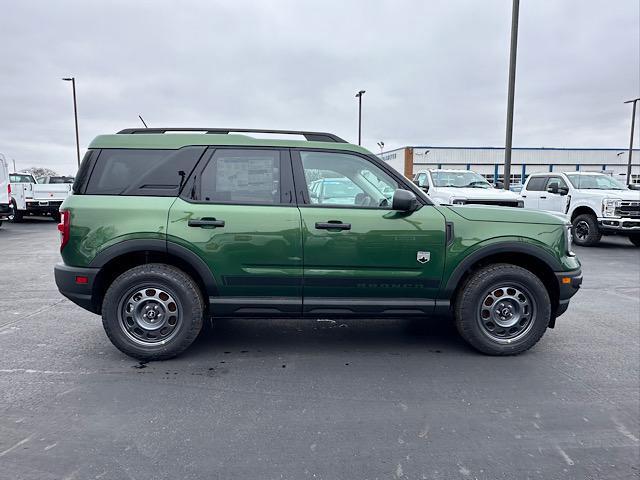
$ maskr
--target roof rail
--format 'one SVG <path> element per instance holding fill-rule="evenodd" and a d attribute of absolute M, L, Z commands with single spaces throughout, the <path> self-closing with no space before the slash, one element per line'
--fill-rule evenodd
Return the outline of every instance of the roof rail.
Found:
<path fill-rule="evenodd" d="M 130 128 L 119 131 L 118 134 L 162 134 L 170 132 L 203 132 L 207 134 L 227 134 L 235 132 L 242 133 L 263 133 L 276 134 L 299 135 L 304 136 L 307 141 L 344 143 L 348 143 L 343 139 L 331 133 L 302 131 L 265 129 L 227 128 L 187 128 L 181 127 L 179 128 Z"/>

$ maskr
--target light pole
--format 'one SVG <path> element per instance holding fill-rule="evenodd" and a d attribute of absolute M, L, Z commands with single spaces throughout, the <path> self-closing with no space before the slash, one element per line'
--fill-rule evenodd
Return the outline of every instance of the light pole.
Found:
<path fill-rule="evenodd" d="M 519 8 L 519 0 L 513 0 L 512 11 L 511 37 L 510 50 L 509 74 L 508 93 L 507 122 L 506 130 L 505 153 L 504 178 L 504 189 L 509 191 L 510 183 L 512 145 L 513 121 L 514 106 L 515 86 L 517 47 Z"/>
<path fill-rule="evenodd" d="M 379 141 L 381 142 L 377 142 L 377 144 L 380 149 L 380 154 L 382 155 L 384 147 L 384 145 L 385 145 L 383 141 Z"/>
<path fill-rule="evenodd" d="M 72 83 L 73 98 L 74 112 L 75 126 L 76 142 L 77 158 L 78 168 L 80 165 L 80 156 L 79 139 L 78 122 L 77 109 L 76 92 L 75 81 L 75 77 L 62 78 L 63 81 L 71 81 Z"/>
<path fill-rule="evenodd" d="M 630 140 L 630 144 L 628 154 L 628 164 L 627 169 L 626 184 L 629 186 L 630 182 L 632 163 L 633 143 L 634 137 L 634 133 L 636 110 L 636 105 L 639 100 L 640 102 L 640 97 L 632 100 L 625 101 L 624 103 L 633 103 L 632 112 L 631 129 Z"/>
<path fill-rule="evenodd" d="M 365 90 L 361 90 L 354 96 L 359 99 L 359 103 L 358 124 L 358 145 L 361 145 L 361 129 L 362 107 L 362 95 L 367 92 Z"/>

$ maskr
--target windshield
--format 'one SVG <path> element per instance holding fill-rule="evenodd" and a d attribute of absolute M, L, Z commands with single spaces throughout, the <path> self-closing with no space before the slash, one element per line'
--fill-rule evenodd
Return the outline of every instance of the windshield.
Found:
<path fill-rule="evenodd" d="M 435 187 L 476 188 L 483 188 L 485 189 L 492 188 L 485 178 L 478 174 L 472 171 L 459 172 L 435 171 L 431 171 L 431 176 Z"/>
<path fill-rule="evenodd" d="M 34 179 L 31 175 L 21 174 L 10 174 L 10 182 L 13 183 L 36 183 Z"/>
<path fill-rule="evenodd" d="M 573 186 L 578 189 L 614 190 L 625 190 L 624 186 L 609 176 L 602 174 L 587 175 L 571 174 L 567 174 L 567 176 Z"/>

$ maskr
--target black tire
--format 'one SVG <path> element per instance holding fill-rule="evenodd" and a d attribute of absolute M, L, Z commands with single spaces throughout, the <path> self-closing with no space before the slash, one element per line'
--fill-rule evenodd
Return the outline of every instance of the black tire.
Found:
<path fill-rule="evenodd" d="M 102 307 L 102 318 L 105 331 L 110 340 L 120 351 L 134 358 L 146 361 L 169 359 L 180 354 L 191 345 L 198 335 L 203 326 L 204 302 L 200 290 L 194 280 L 184 272 L 172 266 L 163 264 L 145 264 L 133 268 L 125 272 L 115 279 L 106 292 Z M 160 312 L 154 314 L 153 319 L 143 318 L 154 309 Z M 159 323 L 150 325 L 154 320 Z M 138 294 L 141 298 L 135 299 Z"/>
<path fill-rule="evenodd" d="M 639 247 L 640 247 L 640 234 L 633 234 L 635 235 L 631 235 L 628 237 L 630 241 L 634 246 Z"/>
<path fill-rule="evenodd" d="M 484 354 L 500 356 L 520 354 L 535 345 L 545 333 L 551 317 L 551 304 L 549 294 L 541 281 L 535 274 L 521 267 L 509 264 L 494 264 L 483 268 L 472 274 L 462 287 L 457 297 L 455 305 L 455 321 L 459 334 L 473 347 Z M 520 313 L 515 317 L 510 305 L 505 305 L 511 314 L 505 321 L 500 313 L 505 311 L 503 302 L 508 302 Z M 526 299 L 526 303 L 519 298 L 520 294 Z M 512 320 L 517 322 L 512 326 L 508 326 Z M 487 306 L 489 298 L 495 299 Z M 504 292 L 497 297 L 499 291 Z M 494 314 L 501 317 L 495 319 Z M 490 316 L 485 317 L 488 311 Z"/>
<path fill-rule="evenodd" d="M 59 223 L 61 219 L 61 217 L 60 212 L 52 212 L 51 215 L 52 219 L 57 223 Z"/>
<path fill-rule="evenodd" d="M 598 243 L 601 239 L 602 235 L 598 227 L 597 220 L 595 216 L 591 214 L 580 214 L 572 222 L 572 237 L 573 243 L 579 246 L 592 246 Z"/>
<path fill-rule="evenodd" d="M 17 209 L 15 202 L 11 202 L 11 210 L 12 210 L 11 214 L 10 219 L 12 223 L 18 223 L 22 222 L 23 218 L 23 213 Z"/>

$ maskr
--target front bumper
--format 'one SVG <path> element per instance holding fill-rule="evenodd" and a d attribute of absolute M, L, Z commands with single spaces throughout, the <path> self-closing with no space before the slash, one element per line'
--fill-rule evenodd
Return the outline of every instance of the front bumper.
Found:
<path fill-rule="evenodd" d="M 558 304 L 555 315 L 557 317 L 563 314 L 568 308 L 570 299 L 576 294 L 582 284 L 583 278 L 581 269 L 565 272 L 555 272 L 559 287 L 559 293 Z"/>
<path fill-rule="evenodd" d="M 627 218 L 605 217 L 599 217 L 598 222 L 599 228 L 604 231 L 629 232 L 640 233 L 640 219 L 636 218 Z"/>
<path fill-rule="evenodd" d="M 73 302 L 81 307 L 94 313 L 98 313 L 98 310 L 94 304 L 93 299 L 93 288 L 96 277 L 100 269 L 92 268 L 71 267 L 59 262 L 54 268 L 55 281 L 60 293 Z"/>

